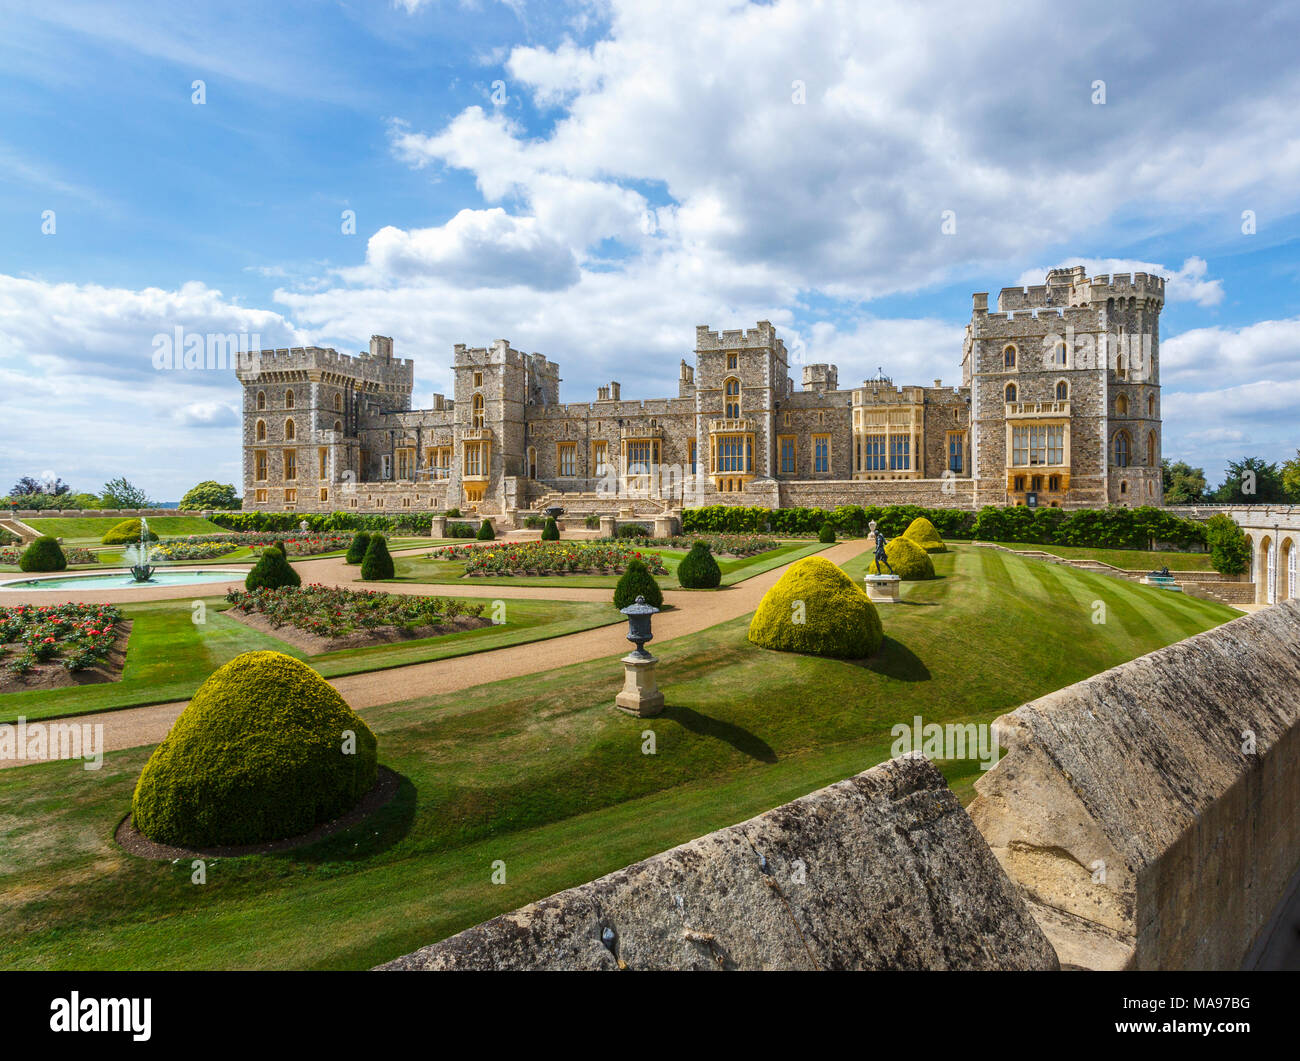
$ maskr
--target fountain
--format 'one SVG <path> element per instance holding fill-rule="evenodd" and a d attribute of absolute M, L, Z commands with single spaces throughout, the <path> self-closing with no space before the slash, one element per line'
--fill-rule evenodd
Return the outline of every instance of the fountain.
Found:
<path fill-rule="evenodd" d="M 155 567 L 150 563 L 151 549 L 147 520 L 141 517 L 141 535 L 139 544 L 129 546 L 124 550 L 123 555 L 130 568 L 133 583 L 138 584 L 149 583 L 155 581 L 152 577 Z"/>

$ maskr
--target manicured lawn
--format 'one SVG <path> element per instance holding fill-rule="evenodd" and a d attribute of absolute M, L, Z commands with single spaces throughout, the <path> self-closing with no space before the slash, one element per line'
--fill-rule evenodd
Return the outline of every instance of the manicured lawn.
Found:
<path fill-rule="evenodd" d="M 373 820 L 312 847 L 281 855 L 208 861 L 207 885 L 190 884 L 191 863 L 149 863 L 124 854 L 110 840 L 149 749 L 110 754 L 99 773 L 63 762 L 0 772 L 0 962 L 12 968 L 367 968 L 505 910 L 584 881 L 864 769 L 889 756 L 893 722 L 984 722 L 1036 696 L 1236 616 L 1214 603 L 991 550 L 961 548 L 934 558 L 941 579 L 904 585 L 904 603 L 884 610 L 886 644 L 875 660 L 854 663 L 768 652 L 747 643 L 745 618 L 654 647 L 669 707 L 659 719 L 632 719 L 611 708 L 622 678 L 616 659 L 573 665 L 523 679 L 368 709 L 364 715 L 380 738 L 380 758 L 409 781 L 396 801 Z M 943 766 L 964 799 L 979 767 L 965 762 Z M 505 862 L 507 884 L 491 883 L 496 860 Z M 1106 601 L 1106 623 L 1093 624 L 1096 600 Z M 656 754 L 641 752 L 647 729 L 656 737 Z"/>
<path fill-rule="evenodd" d="M 1000 542 L 996 544 L 1015 550 L 1047 552 L 1063 558 L 1098 561 L 1126 570 L 1150 571 L 1167 566 L 1173 571 L 1214 571 L 1208 553 L 1190 553 L 1165 551 L 1126 550 L 1023 543 Z"/>
<path fill-rule="evenodd" d="M 271 649 L 305 660 L 326 677 L 383 669 L 483 651 L 568 634 L 624 620 L 605 603 L 514 600 L 507 602 L 506 623 L 430 638 L 342 651 L 311 657 L 278 639 L 250 628 L 222 613 L 227 606 L 223 597 L 205 598 L 207 622 L 200 626 L 191 622 L 191 600 L 176 600 L 119 606 L 126 617 L 134 622 L 122 681 L 63 689 L 8 693 L 0 697 L 0 722 L 11 722 L 20 715 L 32 720 L 188 699 L 212 671 L 242 652 Z M 491 607 L 489 599 L 470 601 Z"/>
<path fill-rule="evenodd" d="M 52 517 L 35 517 L 22 521 L 35 530 L 51 536 L 64 538 L 67 544 L 77 545 L 98 544 L 104 535 L 114 526 L 132 517 L 82 517 L 74 518 Z M 200 534 L 223 533 L 224 529 L 207 519 L 193 516 L 170 516 L 166 517 L 147 517 L 150 530 L 162 537 Z"/>
<path fill-rule="evenodd" d="M 542 587 L 613 588 L 618 581 L 619 575 L 568 575 L 525 577 L 502 576 L 465 578 L 463 561 L 428 560 L 421 556 L 409 556 L 396 559 L 396 578 L 392 581 L 435 584 L 466 584 L 536 586 Z M 766 552 L 743 558 L 717 556 L 724 586 L 731 585 L 829 547 L 816 542 L 808 543 L 786 543 Z M 661 588 L 678 589 L 675 570 L 687 551 L 648 547 L 641 548 L 633 541 L 632 546 L 644 552 L 654 552 L 660 554 L 668 573 L 656 576 Z"/>

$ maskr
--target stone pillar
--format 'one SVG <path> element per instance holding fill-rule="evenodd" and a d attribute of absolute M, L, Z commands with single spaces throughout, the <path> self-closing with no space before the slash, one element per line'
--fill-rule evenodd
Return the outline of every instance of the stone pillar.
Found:
<path fill-rule="evenodd" d="M 665 704 L 664 696 L 657 688 L 655 677 L 656 658 L 647 654 L 641 655 L 633 651 L 622 659 L 625 669 L 625 685 L 616 697 L 615 706 L 620 710 L 639 717 L 652 717 L 663 712 Z"/>
<path fill-rule="evenodd" d="M 443 516 L 434 516 L 431 518 L 430 535 L 431 538 L 446 538 L 447 517 Z"/>
<path fill-rule="evenodd" d="M 670 515 L 663 515 L 655 518 L 654 523 L 654 536 L 657 538 L 669 538 L 674 536 L 677 532 L 677 518 Z"/>
<path fill-rule="evenodd" d="M 601 515 L 599 519 L 599 530 L 602 538 L 613 539 L 616 531 L 616 518 L 611 515 Z"/>

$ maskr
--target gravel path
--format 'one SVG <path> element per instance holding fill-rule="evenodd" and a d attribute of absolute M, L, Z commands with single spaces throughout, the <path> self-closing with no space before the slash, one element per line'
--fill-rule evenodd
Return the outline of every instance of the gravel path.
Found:
<path fill-rule="evenodd" d="M 621 624 L 486 652 L 331 679 L 331 683 L 359 713 L 372 706 L 460 690 L 485 683 L 524 676 L 560 666 L 602 658 L 615 660 L 630 650 Z M 655 641 L 660 642 L 692 634 L 754 610 L 761 598 L 790 565 L 781 566 L 732 586 L 709 592 L 665 590 L 665 602 L 674 608 L 655 619 Z M 103 726 L 103 749 L 110 752 L 160 742 L 188 702 L 176 702 L 45 721 L 48 726 L 62 722 L 88 722 Z M 384 586 L 385 591 L 475 596 L 580 600 L 608 600 L 609 589 L 549 589 L 545 587 L 471 586 L 413 586 L 392 584 Z M 352 582 L 356 570 L 335 559 L 301 563 L 304 582 Z M 865 538 L 834 545 L 819 554 L 841 565 L 868 548 Z M 611 666 L 611 702 L 620 677 Z M 0 761 L 0 768 L 27 765 L 23 762 Z M 178 596 L 193 596 L 192 587 Z"/>

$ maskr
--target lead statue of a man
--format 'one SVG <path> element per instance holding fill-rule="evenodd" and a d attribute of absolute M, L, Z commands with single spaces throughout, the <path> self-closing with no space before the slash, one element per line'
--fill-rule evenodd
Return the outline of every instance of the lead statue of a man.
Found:
<path fill-rule="evenodd" d="M 878 574 L 882 568 L 887 568 L 891 575 L 895 574 L 886 556 L 885 547 L 888 541 L 881 531 L 877 529 L 877 524 L 874 520 L 868 525 L 874 537 L 875 547 L 875 559 Z"/>

